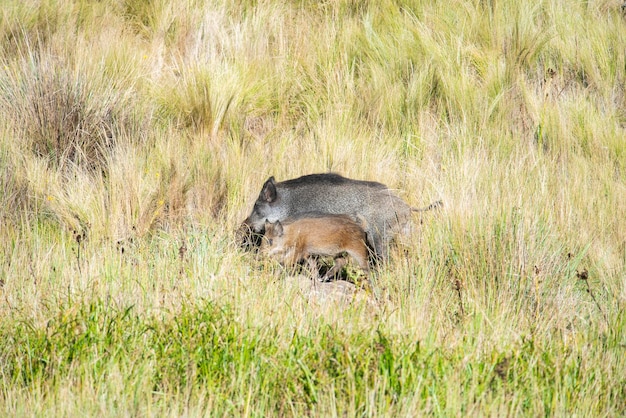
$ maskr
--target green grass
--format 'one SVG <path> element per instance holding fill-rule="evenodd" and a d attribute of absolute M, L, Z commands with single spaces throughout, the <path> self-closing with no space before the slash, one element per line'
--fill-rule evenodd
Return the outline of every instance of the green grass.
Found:
<path fill-rule="evenodd" d="M 0 414 L 10 416 L 620 416 L 626 414 L 626 216 L 626 19 L 616 1 L 451 1 L 310 2 L 140 1 L 9 1 L 3 5 L 0 25 L 0 139 Z M 442 198 L 444 209 L 414 216 L 413 229 L 372 277 L 373 288 L 346 299 L 324 297 L 272 261 L 238 249 L 234 232 L 251 209 L 263 182 L 272 174 L 279 180 L 326 171 L 385 183 L 416 208 Z"/>
<path fill-rule="evenodd" d="M 39 388 L 51 402 L 66 402 L 57 390 L 71 384 L 78 392 L 101 392 L 95 405 L 73 393 L 69 405 L 58 406 L 67 414 L 150 414 L 150 407 L 172 415 L 193 404 L 194 413 L 243 414 L 255 413 L 320 414 L 410 414 L 417 411 L 436 414 L 475 413 L 524 415 L 529 413 L 601 415 L 619 412 L 619 402 L 623 397 L 624 376 L 612 375 L 623 349 L 615 335 L 607 335 L 600 341 L 584 341 L 591 336 L 584 333 L 570 342 L 563 339 L 544 341 L 535 335 L 523 335 L 516 342 L 466 351 L 466 347 L 480 343 L 471 337 L 461 346 L 443 347 L 434 343 L 429 336 L 416 340 L 408 336 L 393 335 L 379 322 L 351 334 L 323 321 L 309 332 L 288 332 L 278 324 L 266 328 L 242 327 L 229 305 L 200 301 L 187 305 L 175 315 L 165 312 L 152 315 L 139 315 L 132 306 L 121 308 L 108 300 L 73 301 L 61 302 L 43 328 L 26 321 L 3 322 L 2 331 L 7 343 L 3 349 L 3 393 L 7 395 L 6 411 L 12 413 L 37 412 L 36 405 L 25 406 L 24 389 Z M 469 331 L 479 324 L 468 324 Z"/>

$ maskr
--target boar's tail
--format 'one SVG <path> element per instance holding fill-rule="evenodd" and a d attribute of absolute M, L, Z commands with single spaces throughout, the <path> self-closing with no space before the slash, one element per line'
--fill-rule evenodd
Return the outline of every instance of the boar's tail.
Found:
<path fill-rule="evenodd" d="M 411 208 L 412 211 L 417 212 L 423 212 L 432 210 L 437 209 L 443 206 L 443 204 L 442 200 L 438 200 L 423 208 Z"/>

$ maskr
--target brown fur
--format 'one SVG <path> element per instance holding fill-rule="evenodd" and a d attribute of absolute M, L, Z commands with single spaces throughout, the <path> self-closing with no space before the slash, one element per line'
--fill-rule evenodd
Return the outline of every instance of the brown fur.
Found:
<path fill-rule="evenodd" d="M 346 215 L 325 215 L 299 218 L 295 220 L 271 223 L 265 222 L 265 234 L 261 248 L 262 252 L 277 258 L 286 265 L 292 266 L 305 259 L 313 271 L 314 276 L 319 275 L 314 256 L 332 256 L 335 262 L 334 266 L 323 276 L 322 281 L 326 281 L 335 276 L 347 262 L 343 255 L 347 253 L 354 259 L 362 270 L 367 274 L 369 273 L 367 239 L 364 230 L 364 220 L 359 216 L 359 224 Z"/>

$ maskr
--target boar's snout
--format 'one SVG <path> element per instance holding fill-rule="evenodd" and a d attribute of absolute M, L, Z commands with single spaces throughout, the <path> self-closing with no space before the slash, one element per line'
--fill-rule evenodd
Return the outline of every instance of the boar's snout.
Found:
<path fill-rule="evenodd" d="M 254 249 L 259 247 L 262 241 L 263 234 L 263 230 L 259 231 L 255 231 L 254 227 L 246 220 L 239 227 L 236 232 L 236 239 L 241 248 L 247 250 Z"/>

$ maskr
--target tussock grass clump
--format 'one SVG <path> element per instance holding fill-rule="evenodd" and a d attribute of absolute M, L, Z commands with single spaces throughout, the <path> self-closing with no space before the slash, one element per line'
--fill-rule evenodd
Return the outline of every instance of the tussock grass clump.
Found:
<path fill-rule="evenodd" d="M 0 81 L 2 106 L 12 126 L 16 139 L 24 144 L 24 148 L 45 159 L 61 169 L 76 166 L 89 170 L 106 170 L 107 155 L 114 146 L 124 138 L 132 137 L 136 127 L 132 111 L 130 107 L 132 90 L 122 89 L 103 78 L 104 74 L 91 74 L 63 59 L 42 51 L 30 51 L 28 55 L 9 67 Z"/>

